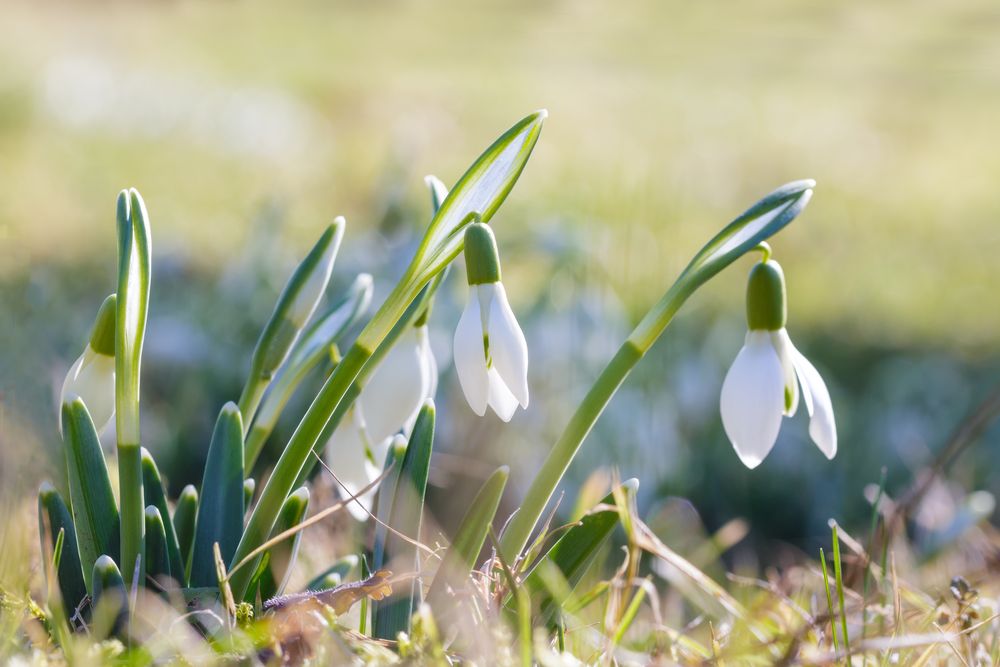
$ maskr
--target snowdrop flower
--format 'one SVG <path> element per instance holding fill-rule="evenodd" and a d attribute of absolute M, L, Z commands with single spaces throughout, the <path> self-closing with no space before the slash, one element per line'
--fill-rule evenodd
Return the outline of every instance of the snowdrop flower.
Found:
<path fill-rule="evenodd" d="M 793 345 L 785 328 L 787 314 L 784 276 L 780 264 L 768 258 L 769 250 L 764 246 L 765 258 L 751 269 L 747 291 L 747 307 L 748 331 L 744 345 L 738 354 L 724 381 L 720 401 L 721 416 L 726 433 L 743 463 L 751 469 L 759 465 L 774 446 L 781 424 L 782 416 L 794 416 L 798 406 L 800 385 L 803 400 L 810 418 L 809 435 L 823 453 L 832 460 L 837 450 L 837 436 L 830 395 L 824 382 L 815 368 Z"/>
<path fill-rule="evenodd" d="M 426 399 L 433 397 L 437 386 L 437 364 L 430 346 L 426 322 L 421 322 L 416 326 L 408 327 L 365 383 L 354 405 L 338 426 L 326 447 L 327 463 L 351 496 L 380 476 L 393 437 L 401 431 L 408 433 L 412 428 L 421 407 Z M 360 521 L 367 519 L 374 497 L 374 490 L 347 505 L 353 516 Z"/>
<path fill-rule="evenodd" d="M 454 340 L 454 359 L 461 387 L 472 410 L 482 417 L 489 405 L 503 421 L 510 421 L 519 404 L 526 409 L 529 401 L 527 379 L 528 355 L 526 340 L 509 305 L 505 291 L 500 279 L 500 267 L 496 242 L 490 227 L 481 223 L 471 223 L 465 233 L 465 255 L 470 292 L 467 305 L 457 325 Z"/>
<path fill-rule="evenodd" d="M 356 500 L 347 503 L 347 509 L 356 520 L 365 522 L 372 510 L 377 487 L 358 497 L 357 493 L 377 478 L 381 474 L 392 439 L 392 436 L 374 444 L 368 439 L 364 417 L 356 403 L 344 417 L 327 444 L 326 453 L 327 463 L 342 486 L 341 495 L 357 496 Z"/>
<path fill-rule="evenodd" d="M 115 410 L 115 341 L 116 295 L 109 295 L 100 307 L 87 347 L 71 367 L 65 378 L 60 395 L 60 431 L 61 429 L 61 405 L 78 397 L 82 399 L 98 432 L 102 432 L 114 418 Z"/>

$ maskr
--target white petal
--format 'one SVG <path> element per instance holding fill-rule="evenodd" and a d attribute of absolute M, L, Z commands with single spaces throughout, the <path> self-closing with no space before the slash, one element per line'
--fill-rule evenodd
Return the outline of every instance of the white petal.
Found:
<path fill-rule="evenodd" d="M 510 390 L 494 367 L 490 369 L 488 373 L 489 387 L 489 393 L 488 404 L 503 422 L 509 422 L 518 406 L 518 400 Z"/>
<path fill-rule="evenodd" d="M 325 457 L 327 464 L 344 488 L 337 489 L 344 499 L 355 494 L 370 482 L 364 443 L 353 408 L 342 420 L 326 445 Z M 364 521 L 369 516 L 357 502 L 351 501 L 346 505 L 349 511 L 358 521 Z M 364 503 L 364 498 L 358 498 Z"/>
<path fill-rule="evenodd" d="M 427 326 L 425 325 L 416 329 L 423 371 L 427 381 L 427 392 L 425 398 L 434 398 L 436 394 L 438 379 L 438 365 L 430 344 L 429 333 Z"/>
<path fill-rule="evenodd" d="M 527 377 L 528 367 L 528 350 L 525 337 L 510 307 L 503 285 L 499 282 L 492 285 L 483 285 L 482 289 L 494 289 L 494 294 L 490 307 L 488 327 L 490 354 L 494 366 L 508 388 L 514 395 L 522 407 L 527 407 L 529 400 Z"/>
<path fill-rule="evenodd" d="M 79 357 L 68 372 L 61 391 L 60 404 L 78 395 L 83 400 L 93 421 L 98 433 L 103 432 L 115 415 L 115 357 L 97 353 L 88 346 L 83 355 Z M 61 425 L 61 404 L 60 406 L 60 427 Z"/>
<path fill-rule="evenodd" d="M 392 436 L 405 426 L 417 413 L 426 395 L 428 381 L 424 368 L 422 355 L 415 331 L 411 326 L 399 339 L 372 374 L 364 386 L 358 400 L 362 406 L 367 430 L 372 442 L 378 442 Z"/>
<path fill-rule="evenodd" d="M 827 458 L 832 459 L 837 453 L 837 434 L 831 399 L 827 388 L 821 376 L 808 359 L 793 347 L 793 358 L 795 369 L 802 386 L 804 400 L 810 417 L 809 430 L 810 436 Z"/>
<path fill-rule="evenodd" d="M 787 416 L 793 416 L 797 410 L 799 398 L 798 382 L 796 376 L 793 353 L 795 349 L 784 327 L 779 330 L 770 333 L 771 339 L 781 363 L 784 375 L 785 400 L 783 413 Z"/>
<path fill-rule="evenodd" d="M 489 390 L 481 313 L 478 291 L 474 285 L 470 290 L 468 302 L 456 328 L 453 351 L 455 365 L 462 390 L 472 410 L 479 416 L 485 415 L 488 401 Z"/>
<path fill-rule="evenodd" d="M 767 332 L 750 331 L 747 335 L 745 344 L 738 354 L 723 383 L 720 401 L 720 409 L 724 428 L 742 462 L 750 469 L 760 464 L 774 445 L 780 427 L 784 405 L 784 375 L 780 361 Z"/>

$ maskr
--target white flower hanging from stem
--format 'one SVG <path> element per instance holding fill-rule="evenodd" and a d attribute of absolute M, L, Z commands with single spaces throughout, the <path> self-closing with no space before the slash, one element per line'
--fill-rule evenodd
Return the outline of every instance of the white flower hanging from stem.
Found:
<path fill-rule="evenodd" d="M 115 342 L 116 296 L 112 294 L 106 298 L 99 310 L 87 346 L 68 371 L 61 390 L 60 399 L 60 431 L 61 429 L 61 405 L 78 397 L 82 399 L 99 433 L 105 429 L 115 416 Z"/>
<path fill-rule="evenodd" d="M 462 390 L 472 410 L 481 417 L 489 405 L 503 421 L 509 421 L 519 405 L 526 408 L 529 401 L 527 378 L 528 352 L 525 337 L 509 305 L 505 291 L 500 279 L 500 265 L 495 239 L 489 226 L 482 223 L 469 224 L 465 234 L 465 252 L 468 280 L 470 288 L 468 302 L 457 326 L 454 339 L 454 359 Z"/>
<path fill-rule="evenodd" d="M 750 272 L 747 291 L 747 307 L 748 331 L 744 345 L 737 356 L 724 381 L 720 399 L 720 410 L 725 430 L 742 462 L 751 469 L 759 465 L 771 450 L 777 438 L 783 416 L 793 416 L 798 409 L 800 385 L 803 399 L 810 418 L 809 431 L 811 438 L 826 456 L 832 460 L 837 450 L 837 436 L 832 404 L 827 387 L 816 369 L 794 346 L 785 328 L 787 313 L 785 280 L 780 264 L 770 259 L 770 248 L 761 243 L 764 258 Z"/>

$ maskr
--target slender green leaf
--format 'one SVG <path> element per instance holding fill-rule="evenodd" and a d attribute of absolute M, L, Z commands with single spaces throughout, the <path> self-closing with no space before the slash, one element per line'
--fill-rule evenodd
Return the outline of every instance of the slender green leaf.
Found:
<path fill-rule="evenodd" d="M 118 552 L 119 535 L 119 514 L 104 456 L 95 427 L 82 400 L 77 398 L 62 405 L 63 435 L 72 510 L 83 573 L 88 592 L 92 590 L 92 572 L 94 563 L 101 554 Z"/>
<path fill-rule="evenodd" d="M 126 572 L 135 572 L 137 561 L 142 568 L 144 503 L 141 473 L 139 405 L 141 355 L 147 322 L 151 263 L 151 238 L 149 220 L 143 200 L 135 188 L 119 193 L 117 208 L 119 258 L 115 348 L 116 370 L 116 426 L 118 453 L 120 510 L 120 535 L 121 561 Z"/>
<path fill-rule="evenodd" d="M 155 461 L 149 451 L 144 448 L 141 451 L 144 494 L 147 504 L 146 517 L 149 515 L 148 506 L 153 506 L 158 510 L 164 529 L 165 546 L 169 563 L 169 570 L 148 571 L 148 575 L 167 574 L 180 583 L 184 583 L 185 562 L 182 558 L 180 549 L 173 523 L 169 520 L 170 515 L 166 497 L 165 488 Z M 147 543 L 147 554 L 154 553 L 150 549 Z M 147 533 L 150 531 L 147 525 Z"/>
<path fill-rule="evenodd" d="M 501 466 L 489 477 L 474 499 L 458 528 L 454 538 L 435 575 L 428 592 L 428 598 L 433 605 L 449 584 L 464 584 L 480 553 L 499 506 L 509 475 L 509 467 Z"/>
<path fill-rule="evenodd" d="M 253 419 L 266 388 L 291 351 L 303 328 L 307 324 L 327 287 L 346 224 L 343 218 L 337 218 L 324 232 L 311 250 L 296 268 L 279 297 L 274 310 L 263 330 L 253 353 L 249 376 L 239 401 L 240 412 L 245 416 L 247 429 Z"/>
<path fill-rule="evenodd" d="M 261 600 L 266 600 L 283 594 L 298 552 L 302 533 L 298 532 L 292 540 L 286 540 L 269 549 L 267 556 L 267 565 L 262 574 L 259 587 Z M 300 524 L 305 516 L 309 502 L 309 490 L 305 487 L 300 487 L 284 503 L 272 533 L 272 538 Z"/>
<path fill-rule="evenodd" d="M 401 465 L 399 480 L 394 491 L 388 524 L 398 531 L 402 531 L 412 539 L 419 540 L 427 482 L 433 445 L 435 425 L 435 410 L 433 401 L 428 399 L 419 412 Z M 404 583 L 396 586 L 393 595 L 388 599 L 374 604 L 373 636 L 392 640 L 400 631 L 409 632 L 412 615 L 420 601 L 420 582 L 415 578 L 408 584 Z M 395 562 L 412 564 L 415 572 L 419 569 L 417 551 L 413 544 L 403 539 L 397 533 L 390 533 L 386 536 L 384 561 L 390 558 Z"/>
<path fill-rule="evenodd" d="M 326 357 L 330 346 L 340 341 L 342 337 L 368 309 L 373 292 L 372 277 L 368 274 L 360 274 L 342 298 L 332 306 L 305 331 L 267 390 L 246 439 L 245 452 L 246 475 L 250 472 L 287 403 L 306 376 Z"/>
<path fill-rule="evenodd" d="M 201 490 L 191 568 L 190 580 L 191 586 L 202 587 L 217 585 L 217 578 L 213 544 L 218 543 L 223 559 L 231 560 L 242 535 L 244 512 L 243 442 L 242 420 L 239 409 L 232 401 L 222 408 L 214 430 L 206 464 Z"/>
<path fill-rule="evenodd" d="M 39 533 L 42 537 L 42 555 L 47 554 L 45 535 L 47 530 L 53 548 L 59 541 L 59 533 L 63 531 L 62 547 L 59 551 L 58 566 L 56 573 L 59 588 L 66 611 L 70 615 L 88 593 L 82 571 L 75 528 L 70 512 L 58 491 L 49 482 L 44 482 L 39 489 L 38 506 Z"/>
<path fill-rule="evenodd" d="M 146 570 L 147 575 L 153 577 L 176 577 L 172 572 L 165 529 L 165 523 L 159 510 L 155 505 L 148 505 L 145 511 L 145 518 L 146 536 L 145 540 Z"/>
<path fill-rule="evenodd" d="M 196 525 L 198 506 L 198 493 L 193 485 L 186 485 L 182 491 L 177 501 L 172 521 L 178 544 L 183 566 L 183 576 L 185 585 L 189 580 L 191 561 Z"/>

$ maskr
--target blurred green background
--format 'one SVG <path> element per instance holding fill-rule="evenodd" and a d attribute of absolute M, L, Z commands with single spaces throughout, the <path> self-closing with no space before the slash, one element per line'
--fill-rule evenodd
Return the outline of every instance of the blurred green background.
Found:
<path fill-rule="evenodd" d="M 830 516 L 862 523 L 868 514 L 861 489 L 887 468 L 890 494 L 904 487 L 958 423 L 996 385 L 1000 368 L 1000 226 L 1000 7 L 994 0 L 798 2 L 399 2 L 350 2 L 5 2 L 0 9 L 0 479 L 5 493 L 31 487 L 60 457 L 54 402 L 66 368 L 80 352 L 96 308 L 114 285 L 114 195 L 132 185 L 144 195 L 154 225 L 154 279 L 144 374 L 144 438 L 166 467 L 173 490 L 196 478 L 218 406 L 239 394 L 253 344 L 291 267 L 333 215 L 344 214 L 350 225 L 335 273 L 341 287 L 362 270 L 375 274 L 379 298 L 398 274 L 429 214 L 423 174 L 434 173 L 450 184 L 487 144 L 522 115 L 542 106 L 551 112 L 532 161 L 495 223 L 503 255 L 505 284 L 532 346 L 532 407 L 505 429 L 493 418 L 475 420 L 463 404 L 450 363 L 450 338 L 465 296 L 460 271 L 447 285 L 431 326 L 442 371 L 443 453 L 436 462 L 439 490 L 497 462 L 512 463 L 519 490 L 617 344 L 707 238 L 756 199 L 782 182 L 810 176 L 820 183 L 808 211 L 772 243 L 790 284 L 790 334 L 830 383 L 841 433 L 840 456 L 828 463 L 808 441 L 804 417 L 786 423 L 773 455 L 755 472 L 741 468 L 722 432 L 717 405 L 722 377 L 742 342 L 745 259 L 700 291 L 618 396 L 570 471 L 569 492 L 598 465 L 641 478 L 640 502 L 651 509 L 668 496 L 688 497 L 710 528 L 746 516 L 755 542 L 810 546 Z M 991 466 L 1000 449 L 995 427 L 960 463 L 953 477 L 960 489 L 1000 492 Z M 295 424 L 288 422 L 271 442 L 273 453 Z"/>

